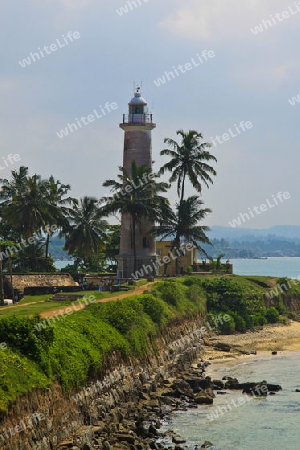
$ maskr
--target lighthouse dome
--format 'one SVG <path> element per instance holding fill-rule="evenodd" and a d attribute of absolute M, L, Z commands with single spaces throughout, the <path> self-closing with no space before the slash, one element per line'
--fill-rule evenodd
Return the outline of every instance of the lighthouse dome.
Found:
<path fill-rule="evenodd" d="M 147 103 L 145 99 L 141 96 L 140 88 L 137 88 L 136 93 L 135 91 L 134 96 L 129 103 L 129 105 L 147 105 Z"/>

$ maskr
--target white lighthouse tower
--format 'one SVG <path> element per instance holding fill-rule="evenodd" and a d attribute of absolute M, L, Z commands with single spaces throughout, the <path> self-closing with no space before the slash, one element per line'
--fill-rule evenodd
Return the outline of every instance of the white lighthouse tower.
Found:
<path fill-rule="evenodd" d="M 137 166 L 146 165 L 152 169 L 152 146 L 151 131 L 157 126 L 152 121 L 152 114 L 148 114 L 147 101 L 142 97 L 139 86 L 135 92 L 133 97 L 129 103 L 129 113 L 123 115 L 123 122 L 119 125 L 125 132 L 124 137 L 123 166 L 130 176 L 131 172 L 131 166 L 133 159 Z M 118 278 L 131 278 L 134 273 L 134 261 L 133 240 L 131 219 L 128 214 L 123 214 L 121 220 L 121 228 L 120 251 L 118 258 Z M 155 223 L 141 217 L 141 221 L 137 225 L 135 233 L 136 235 L 135 243 L 136 249 L 136 270 L 141 270 L 143 266 L 150 265 L 151 261 L 156 260 L 156 253 L 155 238 L 149 235 L 149 231 Z"/>

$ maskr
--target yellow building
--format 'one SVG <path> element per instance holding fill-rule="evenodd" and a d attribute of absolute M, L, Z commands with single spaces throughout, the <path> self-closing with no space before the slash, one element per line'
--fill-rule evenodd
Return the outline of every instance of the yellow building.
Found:
<path fill-rule="evenodd" d="M 197 248 L 191 243 L 182 244 L 179 249 L 172 248 L 172 241 L 156 241 L 156 252 L 158 256 L 157 262 L 159 266 L 158 269 L 158 275 L 163 276 L 172 276 L 176 275 L 176 263 L 178 268 L 179 273 L 185 273 L 191 271 L 194 265 L 197 264 Z"/>

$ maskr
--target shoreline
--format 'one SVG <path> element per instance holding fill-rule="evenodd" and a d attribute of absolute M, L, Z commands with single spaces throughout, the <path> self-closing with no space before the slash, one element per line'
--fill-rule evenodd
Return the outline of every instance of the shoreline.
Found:
<path fill-rule="evenodd" d="M 201 356 L 196 363 L 192 364 L 190 369 L 183 378 L 186 380 L 196 367 L 202 366 L 206 367 L 201 377 L 203 381 L 208 378 L 214 384 L 213 380 L 222 380 L 229 370 L 235 366 L 247 364 L 247 362 L 268 360 L 283 356 L 294 355 L 300 351 L 300 322 L 290 321 L 287 325 L 282 324 L 266 325 L 262 329 L 254 331 L 249 331 L 243 334 L 225 335 L 217 335 L 211 332 L 207 333 L 204 337 L 204 341 L 205 345 Z M 208 436 L 209 441 L 205 441 L 208 445 L 204 447 L 200 443 L 201 439 L 199 439 L 199 444 L 195 448 L 212 449 L 216 447 L 210 441 L 210 437 Z M 230 346 L 230 351 L 220 351 L 215 348 L 217 343 L 226 344 Z M 223 397 L 214 395 L 216 397 L 220 397 L 221 403 L 217 401 L 217 406 L 213 403 L 214 408 L 225 407 Z M 239 389 L 233 388 L 234 399 L 243 392 Z M 186 443 L 190 440 L 181 430 L 182 442 Z M 245 383 L 259 383 L 259 380 L 247 379 Z M 232 388 L 220 388 L 220 391 L 228 392 Z M 177 411 L 173 410 L 170 414 L 171 418 Z M 197 405 L 199 409 L 203 407 L 204 403 Z M 216 388 L 213 388 L 213 392 L 215 393 Z M 203 391 L 208 393 L 209 389 Z M 276 355 L 271 354 L 276 351 Z"/>
<path fill-rule="evenodd" d="M 210 333 L 205 336 L 205 345 L 203 355 L 203 359 L 211 360 L 220 359 L 237 358 L 243 356 L 248 356 L 244 352 L 256 352 L 269 354 L 274 351 L 279 352 L 295 352 L 300 351 L 300 322 L 292 321 L 287 324 L 283 324 L 265 325 L 262 329 L 254 331 L 249 331 L 243 334 L 221 335 Z M 230 347 L 230 351 L 221 351 L 214 348 L 219 344 L 228 344 Z"/>

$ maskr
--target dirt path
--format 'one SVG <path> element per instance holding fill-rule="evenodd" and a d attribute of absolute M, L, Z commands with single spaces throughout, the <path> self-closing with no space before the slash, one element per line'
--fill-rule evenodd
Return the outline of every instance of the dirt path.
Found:
<path fill-rule="evenodd" d="M 33 304 L 38 304 L 35 302 L 27 302 L 29 303 L 25 303 L 20 306 L 27 306 Z M 16 308 L 20 305 L 17 304 L 13 304 L 15 305 L 9 305 L 10 310 L 12 308 Z M 4 306 L 0 308 L 0 310 L 4 310 L 5 308 L 7 311 L 7 306 Z"/>
<path fill-rule="evenodd" d="M 148 283 L 144 285 L 143 286 L 137 287 L 135 289 L 123 294 L 112 296 L 114 295 L 108 293 L 108 297 L 106 298 L 100 299 L 92 303 L 103 303 L 111 301 L 115 301 L 121 299 L 134 295 L 142 294 L 144 291 L 149 285 L 153 285 L 153 283 Z M 68 309 L 68 311 L 70 307 L 63 307 L 61 308 L 49 311 L 41 312 L 40 315 L 42 318 L 51 317 L 57 315 L 63 311 L 61 310 L 65 310 Z M 82 303 L 80 304 L 76 304 L 76 311 L 83 309 L 87 306 L 86 304 Z"/>

